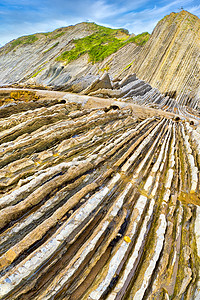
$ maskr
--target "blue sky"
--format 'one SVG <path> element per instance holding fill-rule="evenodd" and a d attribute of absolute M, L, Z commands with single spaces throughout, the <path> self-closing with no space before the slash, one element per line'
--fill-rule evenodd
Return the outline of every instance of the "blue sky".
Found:
<path fill-rule="evenodd" d="M 0 0 L 0 46 L 20 36 L 31 34 L 37 32 L 44 32 L 51 31 L 57 28 L 75 24 L 84 21 L 88 21 L 114 28 L 126 28 L 131 33 L 137 34 L 146 31 L 151 33 L 158 21 L 166 15 L 172 12 L 179 12 L 183 8 L 200 17 L 200 0 L 185 0 L 181 1 L 173 0 L 160 0 L 162 1 L 151 0 L 79 0 Z"/>

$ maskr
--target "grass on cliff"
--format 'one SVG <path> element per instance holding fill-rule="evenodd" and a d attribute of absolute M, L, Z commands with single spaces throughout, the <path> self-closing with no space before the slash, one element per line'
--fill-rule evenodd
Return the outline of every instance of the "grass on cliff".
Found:
<path fill-rule="evenodd" d="M 33 35 L 24 36 L 17 39 L 10 43 L 9 47 L 8 52 L 12 50 L 19 45 L 22 45 L 31 44 L 37 41 L 38 39 L 38 37 L 37 36 L 33 34 Z"/>
<path fill-rule="evenodd" d="M 142 46 L 149 40 L 150 34 L 147 32 L 143 32 L 145 33 L 139 34 L 136 36 L 132 37 L 127 41 L 128 43 L 132 42 L 138 45 Z"/>
<path fill-rule="evenodd" d="M 124 29 L 114 29 L 108 28 L 101 26 L 95 24 L 97 28 L 96 32 L 86 37 L 79 39 L 73 41 L 75 47 L 71 50 L 63 52 L 60 56 L 56 57 L 58 61 L 64 61 L 68 63 L 78 58 L 82 55 L 88 53 L 89 57 L 89 60 L 93 63 L 104 60 L 107 57 L 128 43 L 133 42 L 138 45 L 144 45 L 148 40 L 150 35 L 146 32 L 136 36 L 129 38 L 128 31 Z"/>
<path fill-rule="evenodd" d="M 56 42 L 55 44 L 48 49 L 43 52 L 44 54 L 49 52 L 49 51 L 53 49 L 59 45 L 59 42 Z"/>
<path fill-rule="evenodd" d="M 23 36 L 19 38 L 18 38 L 9 44 L 9 49 L 8 47 L 7 53 L 15 49 L 17 46 L 22 45 L 32 44 L 36 42 L 39 38 L 38 38 L 37 34 L 33 34 L 31 35 Z M 50 40 L 56 39 L 60 37 L 66 33 L 63 31 L 55 34 L 54 32 L 46 33 L 42 33 L 39 35 L 45 35 L 43 36 L 49 37 Z M 59 44 L 57 43 L 52 47 L 55 47 Z M 49 48 L 48 52 L 50 50 Z"/>

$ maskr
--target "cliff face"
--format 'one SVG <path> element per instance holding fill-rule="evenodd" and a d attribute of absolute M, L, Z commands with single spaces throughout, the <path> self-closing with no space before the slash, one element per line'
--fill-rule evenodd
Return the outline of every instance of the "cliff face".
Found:
<path fill-rule="evenodd" d="M 0 55 L 0 80 L 1 84 L 8 84 L 17 83 L 25 80 L 30 78 L 43 70 L 48 68 L 51 64 L 51 63 L 55 61 L 55 57 L 64 49 L 69 49 L 74 46 L 69 42 L 75 38 L 82 38 L 94 32 L 94 29 L 91 24 L 82 23 L 75 26 L 70 26 L 66 28 L 62 28 L 48 34 L 37 34 L 30 36 L 20 38 L 9 43 L 1 48 Z"/>
<path fill-rule="evenodd" d="M 196 97 L 200 98 L 199 86 L 200 76 L 200 63 L 199 59 L 200 55 L 200 19 L 186 11 L 183 11 L 179 13 L 172 13 L 160 21 L 155 28 L 149 40 L 136 60 L 131 67 L 130 72 L 135 72 L 139 78 L 145 80 L 150 83 L 153 87 L 157 88 L 162 92 L 174 97 L 178 96 L 177 98 L 185 104 L 189 98 Z"/>
<path fill-rule="evenodd" d="M 136 40 L 142 37 L 129 37 L 125 31 L 108 29 L 83 23 L 51 33 L 46 36 L 42 34 L 21 38 L 10 43 L 1 49 L 2 82 L 15 82 L 48 85 L 79 92 L 83 95 L 57 91 L 5 88 L 0 90 L 0 300 L 18 299 L 28 300 L 61 299 L 76 300 L 171 299 L 200 299 L 200 175 L 200 113 L 196 109 L 196 102 L 184 107 L 179 96 L 179 102 L 160 92 L 145 81 L 138 78 L 138 74 L 167 93 L 175 93 L 167 88 L 182 85 L 186 94 L 189 84 L 197 92 L 197 82 L 194 76 L 197 71 L 198 44 L 181 46 L 182 37 L 186 44 L 186 36 L 179 22 L 185 23 L 184 12 L 179 15 L 172 14 L 158 24 L 148 45 L 143 47 Z M 180 74 L 175 68 L 179 60 L 184 66 Z M 109 40 L 104 44 L 106 30 Z M 81 40 L 73 40 L 82 35 Z"/>

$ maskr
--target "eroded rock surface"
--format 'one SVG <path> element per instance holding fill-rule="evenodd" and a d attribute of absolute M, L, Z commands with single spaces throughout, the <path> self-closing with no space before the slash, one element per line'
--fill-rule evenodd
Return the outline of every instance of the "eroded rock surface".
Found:
<path fill-rule="evenodd" d="M 171 97 L 173 96 L 183 102 L 183 105 L 195 98 L 199 100 L 200 96 L 199 91 L 199 81 L 200 67 L 199 63 L 200 51 L 200 19 L 196 16 L 184 10 L 179 13 L 172 13 L 158 22 L 149 40 L 132 65 L 130 69 L 131 73 L 135 72 L 139 78 L 149 82 L 153 87 L 158 89 L 162 92 Z"/>
<path fill-rule="evenodd" d="M 109 84 L 105 85 L 99 84 L 101 76 L 105 73 L 109 73 L 112 80 L 121 79 L 128 75 L 137 74 L 138 79 L 146 82 L 146 93 L 149 88 L 149 84 L 167 97 L 176 99 L 183 105 L 188 105 L 195 99 L 197 107 L 199 104 L 200 93 L 199 86 L 199 80 L 200 68 L 199 64 L 200 50 L 200 19 L 186 11 L 182 11 L 178 13 L 172 13 L 159 21 L 146 44 L 137 44 L 131 41 L 131 36 L 124 32 L 126 42 L 124 46 L 108 55 L 97 61 L 92 61 L 86 49 L 82 49 L 79 55 L 73 60 L 59 60 L 60 54 L 67 53 L 75 48 L 75 41 L 90 36 L 99 30 L 98 25 L 90 23 L 82 23 L 64 28 L 58 29 L 51 33 L 37 34 L 28 38 L 36 39 L 35 42 L 27 41 L 23 40 L 27 37 L 22 37 L 20 41 L 12 41 L 0 49 L 0 84 L 5 85 L 14 84 L 43 86 L 66 91 L 80 93 L 97 92 L 96 88 L 104 90 L 98 95 L 118 97 L 122 97 L 119 92 L 115 93 L 110 91 L 108 95 L 104 89 L 109 87 Z M 106 41 L 100 45 L 103 47 L 106 45 Z M 140 91 L 139 85 L 137 90 Z"/>
<path fill-rule="evenodd" d="M 149 99 L 144 107 L 132 104 L 133 98 L 128 102 L 96 98 L 61 93 L 64 101 L 48 99 L 48 92 L 45 99 L 36 99 L 32 102 L 28 101 L 22 111 L 20 101 L 15 101 L 15 111 L 9 111 L 9 106 L 5 103 L 0 110 L 0 229 L 0 299 L 7 299 L 136 299 L 198 299 L 200 294 L 199 267 L 200 240 L 199 231 L 200 218 L 199 213 L 200 207 L 199 186 L 200 142 L 199 118 L 194 109 L 192 116 L 184 109 L 177 115 L 147 107 L 154 103 L 160 104 L 159 99 L 166 98 L 150 90 L 142 96 L 138 95 L 135 99 L 144 99 L 145 95 Z M 138 79 L 133 76 L 118 81 L 118 90 L 122 89 Z"/>

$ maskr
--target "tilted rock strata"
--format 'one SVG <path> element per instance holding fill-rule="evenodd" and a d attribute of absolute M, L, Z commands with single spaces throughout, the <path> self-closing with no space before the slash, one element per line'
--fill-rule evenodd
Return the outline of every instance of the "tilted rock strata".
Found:
<path fill-rule="evenodd" d="M 199 103 L 197 99 L 193 98 L 188 101 L 183 105 L 183 102 L 162 94 L 158 89 L 152 88 L 152 86 L 144 81 L 137 78 L 135 74 L 129 74 L 121 79 L 121 76 L 117 77 L 112 81 L 111 79 L 108 81 L 111 86 L 110 89 L 107 82 L 104 78 L 110 79 L 109 74 L 105 73 L 101 79 L 96 80 L 84 90 L 80 94 L 87 94 L 91 96 L 99 97 L 104 98 L 115 98 L 121 101 L 138 104 L 139 105 L 159 109 L 177 114 L 181 116 L 190 118 L 199 119 Z"/>
<path fill-rule="evenodd" d="M 174 299 L 191 299 L 198 294 L 200 240 L 198 231 L 199 219 L 199 164 L 200 160 L 199 143 L 199 128 L 195 129 L 187 122 L 177 122 L 165 117 L 146 117 L 142 121 L 134 110 L 127 107 L 119 109 L 92 108 L 82 109 L 80 103 L 74 101 L 72 110 L 72 103 L 65 95 L 66 104 L 53 102 L 50 106 L 28 107 L 23 111 L 0 119 L 1 136 L 0 153 L 0 187 L 1 191 L 0 206 L 0 268 L 1 272 L 0 285 L 0 299 L 125 299 L 126 297 L 134 299 L 161 299 L 162 297 Z"/>
<path fill-rule="evenodd" d="M 64 34 L 59 37 L 55 39 L 50 39 L 44 34 L 38 34 L 38 40 L 32 44 L 28 44 L 22 45 L 13 50 L 9 50 L 9 43 L 1 49 L 0 55 L 1 75 L 0 80 L 1 84 L 10 84 L 27 80 L 25 79 L 31 78 L 38 70 L 38 72 L 44 69 L 49 69 L 49 76 L 51 76 L 51 79 L 57 75 L 62 71 L 62 64 L 56 63 L 55 58 L 60 52 L 64 50 L 69 46 L 70 49 L 70 42 L 75 38 L 82 38 L 89 35 L 93 33 L 94 31 L 93 27 L 86 23 L 81 23 L 74 26 L 70 26 L 65 28 Z M 57 46 L 51 49 L 51 51 L 45 51 L 52 47 L 55 43 L 56 41 L 58 44 Z M 60 31 L 58 29 L 53 35 L 59 35 Z"/>
<path fill-rule="evenodd" d="M 64 61 L 57 61 L 57 57 L 62 53 L 70 50 L 74 48 L 74 40 L 84 38 L 91 35 L 98 30 L 98 25 L 91 23 L 81 23 L 76 25 L 58 29 L 51 33 L 40 33 L 35 35 L 37 39 L 34 43 L 20 44 L 13 49 L 12 48 L 13 40 L 0 49 L 0 84 L 5 85 L 18 84 L 45 87 L 52 87 L 58 89 L 62 89 L 66 91 L 80 92 L 88 87 L 94 80 L 98 80 L 104 72 L 109 70 L 110 73 L 113 77 L 118 75 L 132 63 L 142 46 L 137 46 L 134 42 L 129 43 L 115 53 L 110 55 L 102 61 L 93 64 L 90 60 L 88 54 L 82 55 L 75 60 L 68 63 Z M 129 38 L 128 33 L 124 37 Z"/>
<path fill-rule="evenodd" d="M 182 11 L 179 13 L 172 13 L 160 21 L 155 28 L 149 40 L 132 65 L 129 72 L 135 72 L 139 78 L 149 82 L 154 88 L 158 88 L 162 93 L 166 93 L 170 96 L 175 95 L 182 104 L 186 104 L 189 99 L 195 98 L 199 100 L 200 96 L 199 91 L 199 81 L 200 67 L 199 63 L 200 51 L 200 19 L 186 11 Z"/>

